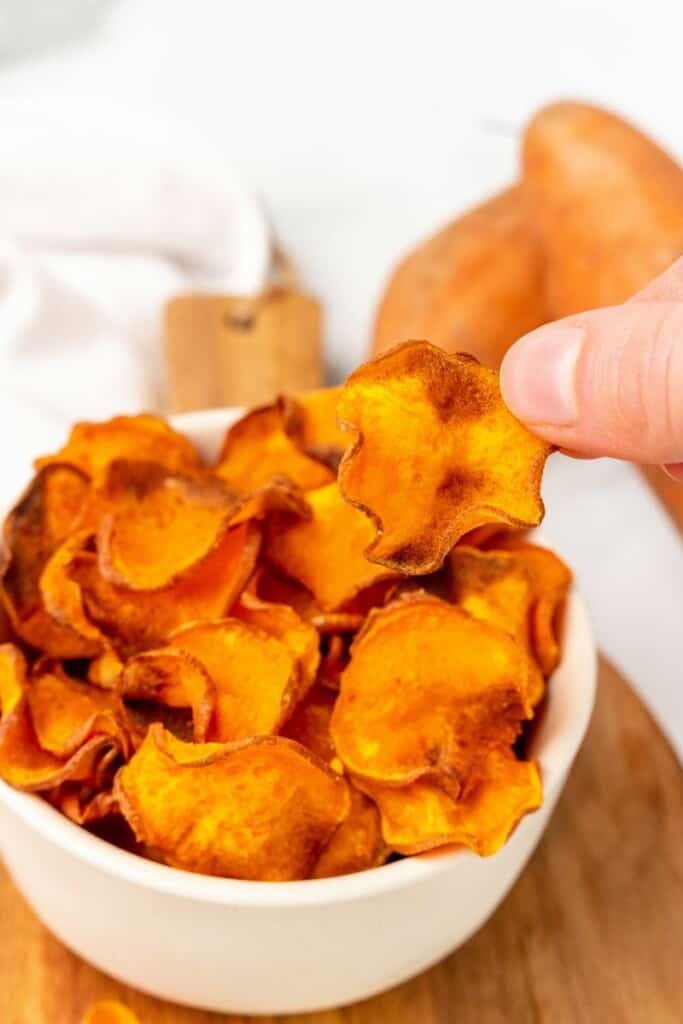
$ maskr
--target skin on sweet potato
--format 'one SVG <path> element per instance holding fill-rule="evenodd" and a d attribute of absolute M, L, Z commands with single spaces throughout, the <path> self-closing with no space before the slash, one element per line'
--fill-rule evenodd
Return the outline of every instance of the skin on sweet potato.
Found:
<path fill-rule="evenodd" d="M 378 354 L 401 342 L 412 339 L 426 339 L 449 352 L 465 352 L 475 355 L 486 367 L 497 368 L 508 347 L 522 335 L 540 325 L 546 318 L 543 298 L 541 258 L 535 234 L 526 217 L 521 186 L 516 185 L 455 220 L 411 251 L 399 264 L 388 281 L 375 320 L 372 353 Z"/>
<path fill-rule="evenodd" d="M 671 157 L 637 129 L 610 112 L 584 104 L 565 102 L 543 108 L 528 124 L 523 143 L 523 179 L 529 220 L 536 228 L 543 253 L 548 320 L 589 309 L 621 303 L 633 295 L 683 254 L 683 170 Z"/>

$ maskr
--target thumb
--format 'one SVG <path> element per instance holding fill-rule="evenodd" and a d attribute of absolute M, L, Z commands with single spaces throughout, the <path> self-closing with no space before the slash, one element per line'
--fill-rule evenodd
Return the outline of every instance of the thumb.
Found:
<path fill-rule="evenodd" d="M 512 412 L 538 434 L 560 447 L 589 456 L 605 455 L 642 462 L 683 463 L 683 300 L 648 301 L 644 295 L 639 301 L 573 316 L 535 330 L 521 339 L 508 351 L 501 367 L 501 388 L 505 401 Z"/>

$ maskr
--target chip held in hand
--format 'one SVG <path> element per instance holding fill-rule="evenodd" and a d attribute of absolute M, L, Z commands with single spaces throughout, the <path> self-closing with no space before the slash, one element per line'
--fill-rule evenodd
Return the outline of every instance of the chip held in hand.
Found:
<path fill-rule="evenodd" d="M 448 355 L 426 341 L 406 342 L 354 371 L 343 388 L 338 407 L 339 423 L 358 434 L 356 442 L 344 455 L 338 476 L 343 497 L 371 517 L 377 532 L 366 553 L 370 560 L 407 574 L 425 574 L 437 570 L 458 540 L 467 532 L 487 523 L 502 523 L 519 529 L 539 525 L 545 511 L 540 495 L 541 476 L 551 446 L 534 436 L 510 413 L 501 398 L 497 374 L 467 355 Z"/>

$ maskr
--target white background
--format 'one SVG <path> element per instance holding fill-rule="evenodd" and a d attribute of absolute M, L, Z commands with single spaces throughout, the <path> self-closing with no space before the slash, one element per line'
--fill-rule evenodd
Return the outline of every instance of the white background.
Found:
<path fill-rule="evenodd" d="M 241 174 L 264 198 L 279 236 L 327 310 L 326 339 L 330 379 L 336 379 L 362 358 L 367 346 L 372 313 L 384 276 L 402 250 L 455 214 L 515 178 L 518 130 L 537 105 L 558 97 L 580 97 L 610 105 L 639 122 L 682 158 L 680 22 L 675 2 L 473 2 L 316 2 L 120 0 L 97 31 L 65 49 L 21 62 L 0 64 L 0 98 L 48 93 L 113 96 L 190 121 L 225 151 Z M 592 611 L 601 645 L 631 676 L 683 753 L 682 627 L 683 623 L 683 551 L 674 530 L 629 467 L 610 462 L 572 463 L 556 455 L 546 483 L 547 533 L 575 568 Z"/>

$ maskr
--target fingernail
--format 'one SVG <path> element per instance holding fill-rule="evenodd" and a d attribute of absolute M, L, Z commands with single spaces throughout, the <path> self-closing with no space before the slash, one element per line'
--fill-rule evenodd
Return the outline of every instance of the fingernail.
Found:
<path fill-rule="evenodd" d="M 667 464 L 662 466 L 662 468 L 669 477 L 678 483 L 683 483 L 683 463 L 677 463 L 673 464 Z"/>
<path fill-rule="evenodd" d="M 501 370 L 501 388 L 505 402 L 517 417 L 527 423 L 563 426 L 573 424 L 577 417 L 576 388 L 576 370 L 586 331 L 579 327 L 557 325 L 541 328 L 525 336 L 512 347 L 505 357 Z"/>

